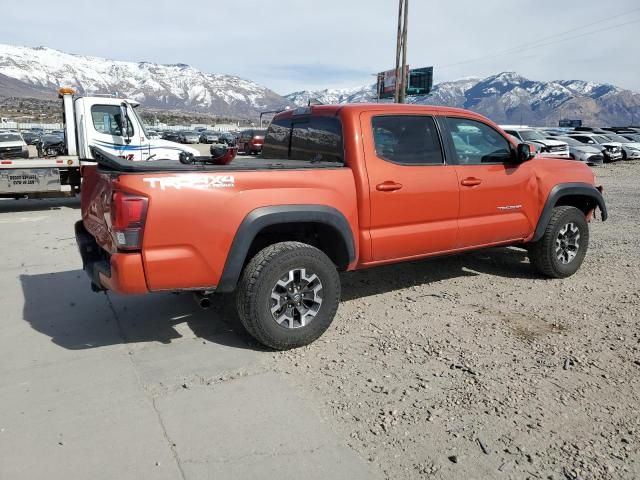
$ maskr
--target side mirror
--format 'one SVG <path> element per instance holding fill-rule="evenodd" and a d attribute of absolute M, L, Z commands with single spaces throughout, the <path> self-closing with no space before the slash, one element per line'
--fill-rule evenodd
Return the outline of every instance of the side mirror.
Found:
<path fill-rule="evenodd" d="M 516 156 L 516 162 L 520 164 L 525 162 L 534 158 L 536 153 L 533 146 L 529 144 L 525 143 L 521 143 L 517 145 Z"/>
<path fill-rule="evenodd" d="M 128 130 L 127 111 L 127 105 L 123 102 L 120 106 L 120 128 L 121 134 L 125 139 L 125 143 L 129 144 L 131 141 Z"/>

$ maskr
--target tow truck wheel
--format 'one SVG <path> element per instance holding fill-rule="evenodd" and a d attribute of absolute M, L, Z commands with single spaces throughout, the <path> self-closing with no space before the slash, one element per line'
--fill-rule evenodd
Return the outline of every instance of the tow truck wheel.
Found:
<path fill-rule="evenodd" d="M 543 236 L 540 240 L 528 245 L 529 258 L 533 266 L 541 273 L 552 278 L 565 278 L 574 274 L 580 267 L 585 257 L 588 248 L 589 238 L 589 228 L 584 213 L 576 207 L 568 206 L 558 206 L 553 209 L 550 220 Z"/>
<path fill-rule="evenodd" d="M 237 293 L 237 309 L 242 324 L 251 335 L 262 344 L 277 350 L 283 350 L 300 347 L 311 343 L 323 334 L 331 324 L 337 311 L 340 295 L 340 279 L 335 266 L 326 254 L 314 247 L 300 242 L 282 242 L 267 247 L 259 252 L 249 263 L 244 270 Z"/>

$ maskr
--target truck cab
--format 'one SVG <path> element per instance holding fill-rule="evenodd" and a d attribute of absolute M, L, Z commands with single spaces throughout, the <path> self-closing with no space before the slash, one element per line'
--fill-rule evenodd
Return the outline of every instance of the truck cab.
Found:
<path fill-rule="evenodd" d="M 159 139 L 151 139 L 136 109 L 140 104 L 134 100 L 92 96 L 73 98 L 73 118 L 76 128 L 78 154 L 82 160 L 92 160 L 91 146 L 96 146 L 114 155 L 133 161 L 146 161 L 151 158 L 160 158 L 174 160 L 178 160 L 180 152 L 186 152 L 196 155 L 200 154 L 197 150 L 170 141 Z M 69 140 L 69 116 L 65 110 L 66 127 L 65 132 Z"/>

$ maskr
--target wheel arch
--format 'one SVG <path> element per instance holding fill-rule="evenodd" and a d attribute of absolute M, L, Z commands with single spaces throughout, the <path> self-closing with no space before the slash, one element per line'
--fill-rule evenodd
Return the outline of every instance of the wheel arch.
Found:
<path fill-rule="evenodd" d="M 600 190 L 591 184 L 583 183 L 564 183 L 557 185 L 551 190 L 540 215 L 532 241 L 537 241 L 541 239 L 550 220 L 553 208 L 557 206 L 573 206 L 581 210 L 586 215 L 596 207 L 600 208 L 603 221 L 607 219 L 608 213 L 604 199 Z"/>
<path fill-rule="evenodd" d="M 338 268 L 344 268 L 356 259 L 354 236 L 349 223 L 343 214 L 335 208 L 322 205 L 280 205 L 259 208 L 252 211 L 245 217 L 235 235 L 216 291 L 221 292 L 229 292 L 234 291 L 244 267 L 255 253 L 266 246 L 282 241 L 293 240 L 303 241 L 307 239 L 318 241 L 314 245 L 327 254 Z M 316 237 L 307 237 L 311 232 Z"/>

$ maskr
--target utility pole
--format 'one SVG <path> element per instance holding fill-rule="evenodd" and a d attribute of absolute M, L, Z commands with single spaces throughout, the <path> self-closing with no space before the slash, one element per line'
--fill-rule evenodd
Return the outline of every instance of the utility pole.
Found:
<path fill-rule="evenodd" d="M 395 103 L 404 103 L 408 79 L 406 76 L 407 36 L 408 18 L 408 0 L 399 0 L 398 24 L 397 37 L 396 62 L 396 66 Z"/>

